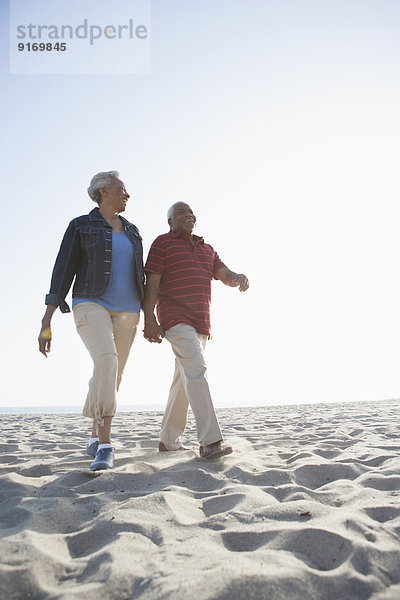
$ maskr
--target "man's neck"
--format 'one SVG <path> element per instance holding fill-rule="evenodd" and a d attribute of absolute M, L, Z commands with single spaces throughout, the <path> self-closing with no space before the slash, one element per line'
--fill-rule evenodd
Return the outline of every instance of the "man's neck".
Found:
<path fill-rule="evenodd" d="M 183 236 L 182 237 L 191 241 L 194 242 L 194 236 L 192 232 L 187 232 L 180 230 L 176 229 L 172 229 L 171 231 L 176 234 L 179 235 Z"/>

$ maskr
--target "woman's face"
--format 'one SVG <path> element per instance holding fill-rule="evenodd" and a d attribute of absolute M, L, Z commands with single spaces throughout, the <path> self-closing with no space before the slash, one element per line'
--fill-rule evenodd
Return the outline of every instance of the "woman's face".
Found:
<path fill-rule="evenodd" d="M 116 213 L 125 212 L 126 204 L 130 196 L 126 190 L 123 182 L 119 179 L 115 179 L 112 184 L 105 186 L 101 189 L 101 205 L 106 205 L 113 209 Z"/>

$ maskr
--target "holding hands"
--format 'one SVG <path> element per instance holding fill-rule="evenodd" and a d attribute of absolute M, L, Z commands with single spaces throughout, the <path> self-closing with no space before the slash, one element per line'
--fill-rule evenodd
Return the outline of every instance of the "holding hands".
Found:
<path fill-rule="evenodd" d="M 151 317 L 145 317 L 145 323 L 143 331 L 143 335 L 149 342 L 154 343 L 161 343 L 164 336 L 164 331 L 162 327 L 158 323 L 154 315 L 149 316 Z"/>

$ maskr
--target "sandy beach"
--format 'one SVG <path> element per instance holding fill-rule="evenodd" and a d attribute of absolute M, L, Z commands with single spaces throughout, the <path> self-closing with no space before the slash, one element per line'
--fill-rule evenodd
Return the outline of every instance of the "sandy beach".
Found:
<path fill-rule="evenodd" d="M 183 441 L 191 450 L 166 454 L 157 452 L 161 412 L 121 413 L 115 418 L 114 437 L 116 459 L 113 471 L 89 473 L 90 459 L 84 454 L 89 422 L 79 415 L 2 415 L 0 446 L 0 599 L 104 599 L 283 600 L 400 600 L 400 429 L 398 401 L 364 403 L 221 409 L 217 412 L 227 441 L 234 446 L 234 453 L 220 461 L 206 462 L 197 457 L 194 424 L 191 418 Z"/>

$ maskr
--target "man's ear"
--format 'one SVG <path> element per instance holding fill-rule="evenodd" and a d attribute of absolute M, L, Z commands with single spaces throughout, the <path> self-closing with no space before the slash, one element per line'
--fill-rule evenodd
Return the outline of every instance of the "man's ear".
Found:
<path fill-rule="evenodd" d="M 102 194 L 103 195 L 105 191 L 105 187 L 104 186 L 100 188 L 99 189 L 99 196 L 100 198 L 99 205 L 102 198 Z"/>
<path fill-rule="evenodd" d="M 170 227 L 171 230 L 172 228 L 172 218 L 169 218 L 168 221 L 168 223 Z"/>

